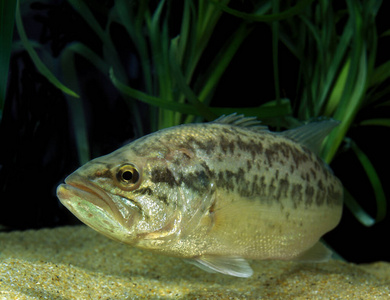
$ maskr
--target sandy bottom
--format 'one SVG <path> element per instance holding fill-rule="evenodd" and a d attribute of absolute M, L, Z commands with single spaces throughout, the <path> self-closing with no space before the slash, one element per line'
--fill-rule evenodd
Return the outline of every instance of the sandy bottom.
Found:
<path fill-rule="evenodd" d="M 362 266 L 335 261 L 318 264 L 270 261 L 255 261 L 251 262 L 255 274 L 249 279 L 237 278 L 219 274 L 210 274 L 182 261 L 181 259 L 161 256 L 116 243 L 84 226 L 75 226 L 22 232 L 0 233 L 0 299 L 122 299 L 299 299 L 390 299 L 390 264 L 382 262 Z"/>

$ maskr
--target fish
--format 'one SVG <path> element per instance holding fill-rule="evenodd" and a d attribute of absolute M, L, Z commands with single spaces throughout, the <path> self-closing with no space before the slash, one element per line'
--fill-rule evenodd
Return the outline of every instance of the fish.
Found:
<path fill-rule="evenodd" d="M 328 260 L 333 253 L 319 241 L 323 235 L 337 226 L 341 218 L 343 203 L 343 188 L 341 182 L 318 154 L 322 141 L 339 122 L 334 120 L 318 120 L 293 129 L 280 132 L 271 131 L 254 117 L 232 114 L 207 123 L 184 124 L 160 130 L 135 140 L 107 155 L 93 159 L 68 176 L 57 188 L 57 195 L 62 204 L 84 223 L 104 235 L 119 242 L 164 255 L 181 258 L 207 271 L 245 278 L 254 274 L 248 260 L 290 260 L 315 262 Z"/>

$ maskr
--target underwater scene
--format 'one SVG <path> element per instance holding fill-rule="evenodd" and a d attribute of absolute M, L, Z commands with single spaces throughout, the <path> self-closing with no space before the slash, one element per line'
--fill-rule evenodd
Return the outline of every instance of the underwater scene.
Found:
<path fill-rule="evenodd" d="M 390 136 L 390 23 L 387 17 L 388 5 L 385 1 L 265 0 L 259 1 L 199 0 L 114 0 L 96 1 L 74 0 L 1 1 L 0 12 L 0 299 L 385 299 L 390 298 L 390 231 L 388 170 L 390 165 L 388 140 Z"/>

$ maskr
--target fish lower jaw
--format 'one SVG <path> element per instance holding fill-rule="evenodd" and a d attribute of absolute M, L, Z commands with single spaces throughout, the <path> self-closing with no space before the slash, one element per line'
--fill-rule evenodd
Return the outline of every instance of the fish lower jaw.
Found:
<path fill-rule="evenodd" d="M 132 222 L 130 218 L 124 222 L 122 218 L 118 218 L 118 211 L 115 214 L 108 203 L 96 195 L 69 184 L 61 184 L 57 189 L 57 195 L 63 205 L 77 217 L 81 221 L 93 229 L 110 238 L 123 243 L 131 243 L 133 234 L 131 231 L 131 226 L 127 224 Z"/>

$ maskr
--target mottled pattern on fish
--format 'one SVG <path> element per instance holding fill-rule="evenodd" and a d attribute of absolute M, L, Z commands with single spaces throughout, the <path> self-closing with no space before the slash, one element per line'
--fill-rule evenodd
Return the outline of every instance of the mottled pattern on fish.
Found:
<path fill-rule="evenodd" d="M 112 216 L 125 227 L 129 225 L 133 229 L 100 229 L 101 232 L 113 238 L 165 254 L 188 258 L 196 258 L 209 269 L 224 272 L 202 261 L 202 257 L 234 257 L 258 259 L 295 259 L 314 245 L 322 235 L 336 226 L 340 219 L 342 208 L 342 185 L 319 157 L 305 146 L 291 139 L 288 133 L 274 133 L 261 128 L 239 126 L 233 122 L 222 121 L 203 124 L 194 124 L 172 127 L 141 138 L 109 155 L 93 160 L 69 177 L 75 182 L 84 178 L 112 196 L 113 205 L 108 205 Z M 115 182 L 119 166 L 132 163 L 140 173 L 140 181 L 128 191 Z M 81 217 L 84 222 L 99 231 L 93 223 Z M 70 208 L 77 216 L 81 209 Z"/>
<path fill-rule="evenodd" d="M 306 148 L 282 136 L 266 131 L 259 131 L 221 124 L 208 124 L 208 126 L 202 125 L 185 125 L 171 130 L 161 131 L 159 136 L 153 136 L 143 139 L 136 143 L 132 149 L 137 156 L 146 156 L 151 152 L 165 151 L 162 144 L 166 145 L 171 149 L 185 149 L 190 151 L 197 157 L 203 159 L 202 170 L 192 171 L 183 169 L 180 177 L 177 182 L 169 169 L 154 169 L 152 181 L 157 182 L 165 182 L 172 187 L 184 183 L 188 189 L 198 190 L 203 187 L 198 181 L 213 180 L 219 188 L 235 193 L 241 197 L 256 197 L 256 201 L 265 201 L 277 202 L 282 198 L 290 197 L 296 209 L 302 205 L 306 207 L 313 205 L 318 206 L 326 205 L 331 206 L 341 204 L 342 200 L 339 181 L 316 155 Z M 173 162 L 180 167 L 183 162 L 179 159 Z"/>

